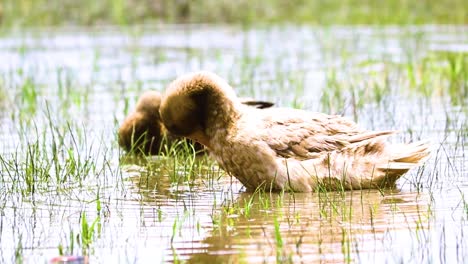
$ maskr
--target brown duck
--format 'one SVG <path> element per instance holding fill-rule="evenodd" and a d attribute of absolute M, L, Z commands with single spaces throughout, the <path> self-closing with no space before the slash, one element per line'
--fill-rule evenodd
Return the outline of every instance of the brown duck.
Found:
<path fill-rule="evenodd" d="M 419 142 L 408 144 L 391 145 L 385 139 L 395 131 L 370 131 L 359 128 L 354 122 L 340 116 L 309 112 L 297 109 L 275 108 L 261 110 L 245 107 L 227 82 L 215 74 L 208 72 L 197 72 L 181 76 L 169 85 L 161 103 L 160 112 L 163 123 L 170 132 L 196 141 L 207 147 L 212 155 L 228 173 L 237 178 L 250 190 L 260 187 L 272 190 L 289 190 L 301 192 L 307 192 L 323 188 L 330 190 L 342 190 L 385 187 L 394 185 L 396 180 L 411 168 L 420 165 L 429 155 L 429 143 Z"/>
<path fill-rule="evenodd" d="M 159 109 L 161 101 L 161 94 L 156 91 L 147 91 L 142 94 L 137 102 L 135 111 L 129 114 L 122 123 L 118 131 L 118 141 L 120 146 L 128 152 L 154 155 L 160 153 L 165 153 L 174 144 L 180 141 L 182 138 L 175 136 L 167 131 L 161 121 L 159 113 Z M 261 109 L 273 106 L 270 102 L 259 101 L 248 99 L 243 99 L 241 103 Z M 197 143 L 190 142 L 194 147 L 196 151 L 202 150 L 203 146 Z"/>

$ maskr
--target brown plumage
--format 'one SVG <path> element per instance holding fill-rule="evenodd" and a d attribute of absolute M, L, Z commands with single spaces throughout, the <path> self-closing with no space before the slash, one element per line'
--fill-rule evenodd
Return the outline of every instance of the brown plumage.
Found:
<path fill-rule="evenodd" d="M 141 95 L 136 105 L 135 111 L 129 114 L 125 119 L 121 125 L 118 132 L 118 141 L 120 146 L 128 152 L 154 155 L 160 153 L 164 153 L 171 148 L 172 145 L 183 139 L 168 132 L 162 123 L 160 118 L 159 111 L 161 100 L 161 94 L 156 91 L 147 91 Z M 273 104 L 269 102 L 259 101 L 248 99 L 244 99 L 241 103 L 261 109 L 271 107 Z M 193 145 L 195 150 L 199 151 L 203 149 L 203 145 L 190 141 L 188 142 Z"/>
<path fill-rule="evenodd" d="M 159 112 L 159 108 L 161 101 L 161 94 L 156 91 L 147 91 L 141 95 L 136 105 L 135 111 L 129 114 L 125 119 L 121 125 L 118 132 L 118 141 L 120 146 L 124 149 L 129 152 L 149 154 L 155 154 L 159 152 L 161 148 L 161 144 L 165 136 L 168 136 L 164 127 L 160 121 Z M 172 142 L 172 138 L 167 141 Z"/>
<path fill-rule="evenodd" d="M 260 187 L 276 190 L 288 189 L 293 191 L 306 192 L 322 187 L 329 189 L 351 189 L 376 188 L 393 185 L 397 179 L 411 168 L 420 164 L 429 154 L 429 144 L 422 142 L 398 145 L 390 145 L 385 139 L 395 131 L 370 131 L 359 128 L 354 122 L 340 116 L 309 112 L 296 109 L 278 108 L 266 109 L 261 111 L 246 107 L 240 103 L 233 90 L 225 80 L 210 72 L 197 72 L 180 77 L 170 84 L 161 103 L 160 113 L 163 122 L 169 131 L 201 143 L 207 147 L 212 155 L 228 173 L 240 180 L 249 189 Z"/>

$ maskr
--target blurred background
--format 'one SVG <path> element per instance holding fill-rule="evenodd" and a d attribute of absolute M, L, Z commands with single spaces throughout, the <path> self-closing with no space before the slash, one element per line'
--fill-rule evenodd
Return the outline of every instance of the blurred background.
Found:
<path fill-rule="evenodd" d="M 310 0 L 270 0 L 256 1 L 242 0 L 238 1 L 216 0 L 105 0 L 98 1 L 90 0 L 78 1 L 74 0 L 1 0 L 0 5 L 0 24 L 2 28 L 11 28 L 29 26 L 88 25 L 117 24 L 122 25 L 161 22 L 168 23 L 236 23 L 241 24 L 287 22 L 315 24 L 429 24 L 437 23 L 446 24 L 465 24 L 467 20 L 466 7 L 467 3 L 463 0 L 423 0 L 419 1 L 407 0 L 374 1 L 368 0 L 328 0 L 324 1 Z"/>

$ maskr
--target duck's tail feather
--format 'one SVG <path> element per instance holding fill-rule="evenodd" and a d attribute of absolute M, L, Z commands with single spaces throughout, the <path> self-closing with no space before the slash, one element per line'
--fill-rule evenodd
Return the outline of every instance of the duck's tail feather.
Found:
<path fill-rule="evenodd" d="M 380 164 L 377 168 L 382 171 L 385 172 L 387 177 L 393 177 L 397 178 L 412 168 L 420 165 L 426 161 L 429 157 L 430 153 L 430 141 L 420 141 L 408 144 L 401 144 L 397 145 L 392 148 L 391 156 L 389 162 L 385 164 Z"/>
<path fill-rule="evenodd" d="M 398 163 L 406 163 L 418 165 L 426 161 L 431 153 L 430 147 L 431 145 L 429 141 L 419 141 L 413 143 L 396 145 L 393 149 L 391 156 L 391 161 Z"/>
<path fill-rule="evenodd" d="M 430 146 L 429 142 L 417 142 L 409 144 L 388 145 L 384 138 L 392 132 L 384 132 L 381 134 L 368 140 L 362 141 L 353 146 L 336 151 L 329 152 L 326 156 L 322 156 L 319 158 L 301 161 L 301 165 L 305 168 L 309 175 L 313 175 L 318 182 L 323 184 L 328 188 L 333 189 L 337 187 L 333 183 L 338 182 L 343 189 L 359 189 L 389 187 L 393 187 L 398 179 L 410 169 L 420 165 L 430 156 Z"/>

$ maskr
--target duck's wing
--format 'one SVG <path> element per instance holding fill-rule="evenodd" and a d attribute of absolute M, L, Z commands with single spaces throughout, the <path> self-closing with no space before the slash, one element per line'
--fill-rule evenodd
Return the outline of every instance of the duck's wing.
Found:
<path fill-rule="evenodd" d="M 381 131 L 375 132 L 361 129 L 353 122 L 344 117 L 319 113 L 315 113 L 293 109 L 283 109 L 275 108 L 265 112 L 262 116 L 259 122 L 261 128 L 258 133 L 261 140 L 267 143 L 269 147 L 275 151 L 278 156 L 303 160 L 310 159 L 329 151 L 339 150 L 351 144 L 357 143 L 394 133 L 394 131 Z"/>

